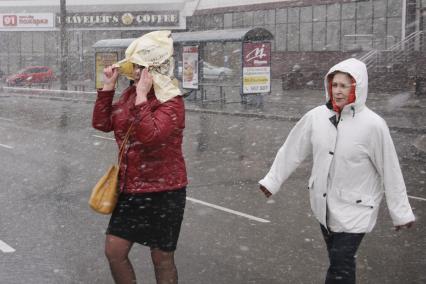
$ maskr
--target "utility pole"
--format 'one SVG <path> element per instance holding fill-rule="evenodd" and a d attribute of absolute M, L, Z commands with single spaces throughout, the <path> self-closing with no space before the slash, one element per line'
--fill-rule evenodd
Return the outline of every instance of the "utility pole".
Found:
<path fill-rule="evenodd" d="M 60 89 L 63 90 L 67 90 L 67 77 L 68 69 L 67 65 L 68 49 L 68 41 L 66 27 L 66 0 L 60 0 L 60 46 L 61 50 L 60 57 L 61 64 L 60 69 Z"/>

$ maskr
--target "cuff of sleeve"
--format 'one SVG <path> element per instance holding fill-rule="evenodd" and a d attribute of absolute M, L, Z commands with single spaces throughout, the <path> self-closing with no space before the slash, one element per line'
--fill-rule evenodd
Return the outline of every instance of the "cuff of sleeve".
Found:
<path fill-rule="evenodd" d="M 98 95 L 103 96 L 113 96 L 115 93 L 115 89 L 111 90 L 105 91 L 101 89 L 98 89 L 97 92 Z"/>
<path fill-rule="evenodd" d="M 395 217 L 393 218 L 393 222 L 394 226 L 399 226 L 404 225 L 410 222 L 415 221 L 415 217 L 413 213 L 414 212 L 410 212 L 405 215 L 406 216 L 400 217 Z"/>
<path fill-rule="evenodd" d="M 272 194 L 274 194 L 278 192 L 280 188 L 280 186 L 276 185 L 276 183 L 266 176 L 265 178 L 261 179 L 258 183 L 266 188 Z"/>

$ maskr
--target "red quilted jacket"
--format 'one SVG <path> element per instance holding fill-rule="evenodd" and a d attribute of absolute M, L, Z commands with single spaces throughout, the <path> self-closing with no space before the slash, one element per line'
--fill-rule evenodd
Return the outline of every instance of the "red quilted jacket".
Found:
<path fill-rule="evenodd" d="M 118 101 L 113 103 L 114 91 L 106 91 L 98 90 L 98 95 L 94 108 L 92 124 L 95 129 L 106 132 L 114 131 L 115 138 L 119 148 L 132 122 L 134 122 L 124 153 L 119 172 L 119 187 L 121 192 L 130 193 L 137 193 L 156 192 L 179 189 L 187 185 L 187 177 L 185 164 L 182 152 L 182 146 L 183 130 L 185 126 L 185 111 L 183 98 L 179 96 L 161 104 L 155 97 L 153 90 L 149 93 L 147 102 L 135 106 L 136 90 L 134 85 L 125 90 Z"/>

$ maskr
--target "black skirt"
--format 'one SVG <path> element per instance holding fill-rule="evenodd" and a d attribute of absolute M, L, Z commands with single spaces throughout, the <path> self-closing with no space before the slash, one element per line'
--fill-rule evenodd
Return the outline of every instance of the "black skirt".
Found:
<path fill-rule="evenodd" d="M 157 248 L 163 251 L 175 251 L 180 232 L 181 224 L 183 219 L 186 197 L 186 187 L 182 189 L 160 192 L 137 194 L 121 194 L 115 209 L 112 214 L 106 234 L 112 235 L 147 246 L 153 249 Z"/>

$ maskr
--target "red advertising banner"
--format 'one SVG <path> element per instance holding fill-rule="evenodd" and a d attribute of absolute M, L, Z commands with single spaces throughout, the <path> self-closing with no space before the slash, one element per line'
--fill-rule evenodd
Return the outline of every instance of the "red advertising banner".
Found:
<path fill-rule="evenodd" d="M 43 30 L 50 30 L 54 28 L 54 13 L 32 13 L 28 14 L 20 13 L 15 14 L 0 14 L 0 30 L 38 30 L 36 29 Z"/>
<path fill-rule="evenodd" d="M 263 42 L 259 43 L 243 43 L 243 67 L 269 67 L 271 58 L 271 42 Z"/>

